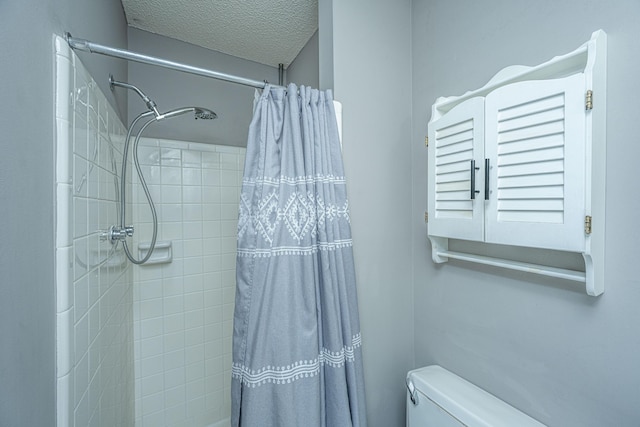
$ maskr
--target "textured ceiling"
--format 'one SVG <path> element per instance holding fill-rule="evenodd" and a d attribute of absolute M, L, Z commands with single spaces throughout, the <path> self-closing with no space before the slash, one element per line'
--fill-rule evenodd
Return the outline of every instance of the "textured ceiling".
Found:
<path fill-rule="evenodd" d="M 277 67 L 280 62 L 287 68 L 317 29 L 317 0 L 122 0 L 128 23 L 132 27 L 173 38 L 238 57 Z"/>

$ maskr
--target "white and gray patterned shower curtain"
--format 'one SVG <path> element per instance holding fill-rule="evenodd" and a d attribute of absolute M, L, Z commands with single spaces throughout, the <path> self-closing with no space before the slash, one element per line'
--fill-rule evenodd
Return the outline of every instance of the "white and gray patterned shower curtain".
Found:
<path fill-rule="evenodd" d="M 290 85 L 287 90 L 267 86 L 256 99 L 253 119 L 250 125 L 241 198 L 238 229 L 237 282 L 233 337 L 232 397 L 232 426 L 253 427 L 329 427 L 366 426 L 362 355 L 349 215 L 338 130 L 331 92 Z"/>

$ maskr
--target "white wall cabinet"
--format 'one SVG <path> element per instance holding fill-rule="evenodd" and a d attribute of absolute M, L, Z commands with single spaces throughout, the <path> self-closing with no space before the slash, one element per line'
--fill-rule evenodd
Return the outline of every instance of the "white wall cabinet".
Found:
<path fill-rule="evenodd" d="M 588 42 L 569 54 L 557 57 L 536 67 L 515 66 L 504 69 L 482 88 L 457 97 L 439 98 L 433 106 L 429 124 L 428 211 L 428 234 L 432 244 L 432 259 L 439 264 L 453 258 L 583 282 L 589 295 L 600 295 L 604 290 L 605 138 L 606 112 L 606 34 L 597 30 Z M 448 238 L 519 247 L 549 249 L 580 253 L 584 259 L 585 270 L 578 271 L 449 250 Z"/>

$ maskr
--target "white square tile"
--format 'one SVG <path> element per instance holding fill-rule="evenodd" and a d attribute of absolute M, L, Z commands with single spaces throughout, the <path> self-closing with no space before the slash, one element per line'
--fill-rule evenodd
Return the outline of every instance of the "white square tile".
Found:
<path fill-rule="evenodd" d="M 183 203 L 182 186 L 178 185 L 163 185 L 161 188 L 161 197 L 162 203 L 172 204 L 176 204 Z"/>
<path fill-rule="evenodd" d="M 182 184 L 192 186 L 198 186 L 202 185 L 202 174 L 201 169 L 197 168 L 186 168 L 182 170 Z"/>
<path fill-rule="evenodd" d="M 201 425 L 205 425 L 210 420 L 216 420 L 216 418 L 211 418 L 211 415 L 207 413 L 206 405 L 205 400 L 205 394 L 197 398 L 189 400 L 188 399 L 186 403 L 187 413 L 193 416 L 195 421 Z"/>
<path fill-rule="evenodd" d="M 183 219 L 185 222 L 192 221 L 202 221 L 202 213 L 203 209 L 201 204 L 183 204 Z"/>
<path fill-rule="evenodd" d="M 164 306 L 163 311 L 165 315 L 181 313 L 183 310 L 184 299 L 182 295 L 175 295 L 177 296 L 165 297 L 163 301 Z"/>
<path fill-rule="evenodd" d="M 239 187 L 220 187 L 220 199 L 221 203 L 235 204 L 239 204 Z"/>
<path fill-rule="evenodd" d="M 235 300 L 236 291 L 235 287 L 235 283 L 233 283 L 231 287 L 226 287 L 222 290 L 223 292 L 223 303 L 228 304 L 234 304 Z"/>
<path fill-rule="evenodd" d="M 160 146 L 161 164 L 164 166 L 181 166 L 182 150 L 178 148 L 175 148 L 162 146 L 161 148 Z"/>
<path fill-rule="evenodd" d="M 226 237 L 237 237 L 237 217 L 233 217 L 232 219 L 224 219 L 220 222 L 221 232 L 221 236 Z M 238 209 L 235 206 L 234 209 Z"/>
<path fill-rule="evenodd" d="M 184 221 L 183 224 L 183 235 L 184 239 L 199 239 L 203 237 L 203 221 Z"/>
<path fill-rule="evenodd" d="M 221 183 L 221 173 L 219 169 L 202 169 L 202 184 L 206 186 L 219 186 Z"/>
<path fill-rule="evenodd" d="M 185 403 L 185 387 L 186 386 L 182 385 L 174 388 L 165 389 L 164 396 L 164 404 L 168 407 L 174 406 Z"/>
<path fill-rule="evenodd" d="M 166 184 L 162 180 L 162 175 L 163 171 L 160 166 L 156 165 L 142 165 L 141 168 L 145 182 L 149 185 L 153 185 Z M 133 173 L 137 174 L 133 176 L 136 185 L 140 185 L 140 181 L 136 171 Z M 140 193 L 144 194 L 143 192 Z M 142 188 L 139 189 L 142 190 Z"/>
<path fill-rule="evenodd" d="M 213 341 L 223 339 L 223 324 L 219 322 L 219 323 L 208 324 L 204 329 L 205 337 L 205 343 L 213 342 Z"/>
<path fill-rule="evenodd" d="M 209 308 L 207 307 L 218 305 L 223 305 L 223 289 L 215 289 L 213 290 L 208 290 L 203 292 L 203 300 L 205 307 Z"/>
<path fill-rule="evenodd" d="M 181 185 L 182 181 L 183 170 L 179 167 L 171 166 L 161 166 L 161 183 L 165 185 Z"/>
<path fill-rule="evenodd" d="M 203 292 L 194 292 L 192 293 L 188 293 L 184 294 L 184 310 L 187 311 L 195 310 L 203 308 Z"/>
<path fill-rule="evenodd" d="M 159 225 L 161 232 L 162 238 L 165 240 L 170 240 L 175 242 L 177 240 L 183 239 L 182 226 L 182 222 L 160 222 Z"/>
<path fill-rule="evenodd" d="M 183 277 L 170 277 L 162 280 L 163 294 L 164 298 L 172 296 L 181 295 L 183 294 Z"/>
<path fill-rule="evenodd" d="M 163 338 L 162 334 L 157 336 L 140 340 L 138 342 L 140 347 L 139 352 L 140 358 L 146 358 L 158 355 L 163 352 Z"/>
<path fill-rule="evenodd" d="M 164 333 L 166 334 L 175 332 L 184 331 L 185 327 L 185 314 L 181 312 L 176 314 L 163 316 Z"/>
<path fill-rule="evenodd" d="M 203 274 L 203 289 L 206 291 L 211 290 L 218 289 L 222 287 L 221 272 L 217 271 L 215 272 L 207 272 Z"/>
<path fill-rule="evenodd" d="M 220 279 L 221 285 L 224 287 L 231 287 L 235 288 L 236 275 L 235 268 L 233 265 L 231 265 L 221 272 Z"/>
<path fill-rule="evenodd" d="M 142 417 L 142 427 L 147 427 L 160 426 L 164 425 L 165 419 L 164 409 L 154 412 L 151 411 L 155 409 L 161 405 L 156 402 L 156 398 L 162 400 L 162 394 L 160 393 L 157 395 L 152 395 L 157 397 L 149 401 L 142 400 L 142 406 L 144 410 L 144 414 Z"/>
<path fill-rule="evenodd" d="M 184 292 L 187 293 L 199 291 L 203 291 L 203 277 L 200 273 L 196 275 L 189 275 L 184 277 Z"/>
<path fill-rule="evenodd" d="M 191 239 L 183 241 L 184 247 L 184 251 L 183 253 L 184 257 L 197 257 L 202 256 L 203 252 L 203 241 L 200 239 Z"/>
<path fill-rule="evenodd" d="M 144 320 L 163 316 L 163 299 L 159 298 L 145 300 L 140 302 L 140 319 Z"/>
<path fill-rule="evenodd" d="M 219 186 L 204 185 L 202 188 L 202 195 L 203 203 L 208 204 L 219 204 L 221 199 L 221 190 Z"/>
<path fill-rule="evenodd" d="M 89 345 L 89 319 L 88 315 L 84 315 L 74 326 L 74 346 L 75 360 L 77 364 L 80 359 L 88 358 L 87 356 Z"/>
<path fill-rule="evenodd" d="M 222 266 L 221 255 L 207 255 L 203 257 L 204 273 L 217 272 L 222 270 Z"/>
<path fill-rule="evenodd" d="M 163 391 L 164 385 L 164 376 L 162 372 L 158 374 L 152 375 L 140 379 L 141 392 L 141 396 L 150 396 Z"/>
<path fill-rule="evenodd" d="M 166 425 L 178 427 L 196 425 L 191 423 L 191 419 L 186 419 L 186 405 L 183 403 L 177 405 L 165 408 L 165 421 Z"/>
<path fill-rule="evenodd" d="M 208 203 L 202 206 L 202 218 L 206 221 L 211 221 L 216 222 L 219 224 L 222 217 L 220 210 L 220 203 L 216 203 L 212 204 Z"/>
<path fill-rule="evenodd" d="M 202 222 L 202 237 L 206 239 L 209 238 L 216 238 L 221 237 L 222 233 L 221 221 L 208 221 L 206 220 Z M 219 247 L 219 240 L 216 245 Z M 214 244 L 217 242 L 210 242 Z"/>
<path fill-rule="evenodd" d="M 163 334 L 163 323 L 162 318 L 152 318 L 154 319 L 141 320 L 140 325 L 141 335 L 141 339 L 154 337 Z"/>
<path fill-rule="evenodd" d="M 140 300 L 144 300 L 163 297 L 162 296 L 163 289 L 162 285 L 162 281 L 158 279 L 158 280 L 143 281 L 139 283 L 137 287 L 140 291 Z"/>
<path fill-rule="evenodd" d="M 89 420 L 88 397 L 88 393 L 84 393 L 81 397 L 74 411 L 74 425 L 78 426 L 82 425 L 83 426 L 89 426 Z"/>
<path fill-rule="evenodd" d="M 193 275 L 203 273 L 203 257 L 196 257 L 184 258 L 183 262 L 184 264 L 184 274 Z"/>
<path fill-rule="evenodd" d="M 89 383 L 88 372 L 88 359 L 86 353 L 84 357 L 80 358 L 76 363 L 73 373 L 74 377 L 75 405 L 76 409 L 80 405 L 83 395 L 86 395 L 87 388 Z"/>
<path fill-rule="evenodd" d="M 164 376 L 165 388 L 171 388 L 186 384 L 185 369 L 183 364 L 180 368 L 173 369 L 169 369 L 164 371 Z"/>
<path fill-rule="evenodd" d="M 201 152 L 197 151 L 187 150 L 182 150 L 182 161 L 183 167 L 197 167 L 195 168 L 201 167 L 202 161 Z"/>
<path fill-rule="evenodd" d="M 191 329 L 187 329 L 184 334 L 184 345 L 190 348 L 194 346 L 199 346 L 197 345 L 203 346 L 204 342 L 204 328 L 201 326 Z M 202 347 L 202 353 L 204 356 L 204 347 Z"/>
<path fill-rule="evenodd" d="M 164 398 L 163 393 L 155 393 L 157 394 L 147 395 L 142 397 L 142 406 L 145 414 L 152 414 L 155 412 L 162 411 L 164 408 Z M 150 426 L 155 425 L 159 426 L 164 424 L 164 414 L 162 414 L 162 418 L 148 418 L 154 416 L 150 415 L 144 415 L 143 420 L 144 424 Z M 157 424 L 150 424 L 154 422 Z"/>
<path fill-rule="evenodd" d="M 140 144 L 138 150 L 138 155 L 139 161 L 141 165 L 158 166 L 160 165 L 160 151 L 159 147 L 155 146 L 148 146 Z"/>
<path fill-rule="evenodd" d="M 204 316 L 205 326 L 213 323 L 218 323 L 222 324 L 223 319 L 222 314 L 222 306 L 214 306 L 212 307 L 208 307 L 208 309 L 204 311 Z M 209 356 L 212 357 L 214 356 Z"/>
<path fill-rule="evenodd" d="M 196 381 L 203 378 L 205 373 L 204 366 L 204 357 L 201 360 L 187 365 L 185 370 L 186 372 L 186 379 L 188 385 L 191 381 Z M 193 349 L 187 349 L 186 354 L 190 354 L 190 356 L 186 356 L 198 359 L 200 358 L 196 355 L 200 355 L 203 353 L 201 348 L 195 348 Z"/>
<path fill-rule="evenodd" d="M 74 166 L 73 175 L 73 195 L 87 198 L 88 194 L 88 164 L 87 160 L 83 158 L 78 155 L 74 154 L 73 159 L 73 168 Z"/>
<path fill-rule="evenodd" d="M 221 203 L 220 207 L 221 217 L 222 220 L 233 220 L 237 221 L 239 212 L 239 208 L 238 204 L 234 203 Z"/>
<path fill-rule="evenodd" d="M 162 274 L 163 278 L 167 278 L 176 277 L 182 278 L 184 273 L 183 270 L 183 259 L 175 259 L 169 264 L 162 264 Z"/>
<path fill-rule="evenodd" d="M 74 225 L 73 230 L 73 237 L 77 238 L 78 237 L 86 236 L 88 233 L 88 199 L 81 197 L 73 196 L 73 221 Z"/>
<path fill-rule="evenodd" d="M 162 374 L 163 370 L 163 355 L 157 355 L 147 358 L 141 359 L 140 364 L 141 368 L 140 373 L 142 378 L 158 374 Z"/>
<path fill-rule="evenodd" d="M 223 357 L 218 357 L 205 360 L 205 392 L 212 392 L 216 390 L 213 386 L 214 382 L 208 380 L 210 376 L 222 374 L 223 370 Z"/>
<path fill-rule="evenodd" d="M 239 169 L 238 163 L 239 161 L 238 156 L 235 152 L 231 152 L 227 153 L 222 151 L 220 160 L 221 164 L 221 170 L 231 170 L 235 171 Z"/>
<path fill-rule="evenodd" d="M 184 369 L 185 365 L 185 359 L 184 344 L 179 349 L 172 351 L 166 352 L 163 354 L 164 370 L 165 372 L 180 368 L 180 369 Z M 165 388 L 170 388 L 170 385 L 166 385 Z M 184 383 L 184 379 L 182 382 Z"/>
<path fill-rule="evenodd" d="M 100 217 L 100 201 L 96 199 L 89 199 L 87 202 L 88 208 L 88 212 L 87 217 L 88 225 L 87 225 L 89 233 L 94 233 L 100 230 L 100 223 L 99 225 Z"/>
<path fill-rule="evenodd" d="M 229 186 L 236 187 L 238 184 L 238 174 L 236 170 L 221 170 L 220 173 L 220 186 Z"/>
<path fill-rule="evenodd" d="M 161 204 L 160 220 L 164 222 L 180 222 L 183 220 L 182 213 L 182 204 Z"/>
<path fill-rule="evenodd" d="M 202 167 L 205 168 L 219 168 L 220 166 L 220 153 L 216 152 L 203 152 L 202 155 Z"/>
<path fill-rule="evenodd" d="M 193 203 L 202 204 L 202 186 L 183 186 L 183 203 Z"/>
<path fill-rule="evenodd" d="M 164 334 L 164 351 L 168 353 L 180 350 L 181 352 L 184 348 L 185 344 L 185 335 L 184 331 L 177 331 L 179 332 L 167 333 Z"/>
<path fill-rule="evenodd" d="M 185 329 L 196 328 L 204 325 L 204 310 L 202 309 L 193 310 L 185 311 L 184 316 L 184 325 Z"/>
<path fill-rule="evenodd" d="M 223 307 L 223 320 L 225 321 L 233 319 L 234 309 L 234 304 L 224 304 Z"/>
<path fill-rule="evenodd" d="M 73 291 L 74 301 L 74 323 L 79 322 L 82 317 L 87 313 L 89 306 L 89 280 L 88 276 L 85 276 L 80 279 L 74 282 L 73 285 L 74 293 Z"/>

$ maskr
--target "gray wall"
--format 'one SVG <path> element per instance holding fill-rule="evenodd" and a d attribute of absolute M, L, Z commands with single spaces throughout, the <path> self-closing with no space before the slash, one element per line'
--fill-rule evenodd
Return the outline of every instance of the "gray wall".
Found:
<path fill-rule="evenodd" d="M 636 0 L 610 2 L 594 1 L 555 1 L 495 0 L 487 3 L 466 0 L 413 0 L 413 107 L 412 164 L 413 202 L 411 228 L 413 254 L 416 366 L 439 364 L 464 377 L 550 426 L 636 426 L 640 424 L 640 358 L 640 309 L 640 280 L 637 273 L 639 231 L 634 219 L 640 208 L 639 198 L 631 196 L 640 148 L 637 142 L 637 106 L 633 95 L 640 90 L 636 71 L 640 68 L 638 51 L 640 3 Z M 593 30 L 603 28 L 608 34 L 606 289 L 600 298 L 589 297 L 579 285 L 454 261 L 438 267 L 432 263 L 421 213 L 426 209 L 426 177 L 427 153 L 423 143 L 432 104 L 438 96 L 457 95 L 482 86 L 500 69 L 512 64 L 535 65 L 572 50 L 588 40 Z"/>
<path fill-rule="evenodd" d="M 115 80 L 124 80 L 138 87 L 158 104 L 158 109 L 162 112 L 185 106 L 199 106 L 213 110 L 219 115 L 217 120 L 194 120 L 192 115 L 179 116 L 163 122 L 155 123 L 145 130 L 144 136 L 237 146 L 246 146 L 247 133 L 253 110 L 254 88 L 165 69 L 154 66 L 131 62 L 129 66 L 128 75 L 114 75 Z M 274 84 L 278 84 L 278 69 L 273 67 L 246 60 L 203 48 L 170 38 L 136 29 L 129 28 L 129 49 L 141 53 L 216 71 L 262 81 L 266 80 Z M 129 122 L 137 115 L 147 108 L 139 97 L 133 94 L 129 98 Z M 119 88 L 115 92 L 126 90 Z"/>
<path fill-rule="evenodd" d="M 297 84 L 298 86 L 303 85 L 315 88 L 319 88 L 319 42 L 318 31 L 316 31 L 286 70 L 286 81 Z"/>
<path fill-rule="evenodd" d="M 126 30 L 123 11 L 119 2 L 87 2 L 80 0 L 44 1 L 0 1 L 0 37 L 2 41 L 0 121 L 2 144 L 0 156 L 0 223 L 4 224 L 0 253 L 0 386 L 0 426 L 49 426 L 55 423 L 55 305 L 54 282 L 54 134 L 54 110 L 53 35 L 68 31 L 79 37 L 90 38 L 118 46 L 126 46 Z M 85 63 L 92 73 L 107 73 L 107 69 L 126 72 L 126 65 L 104 58 L 87 58 Z M 121 111 L 127 107 L 120 103 Z"/>
<path fill-rule="evenodd" d="M 331 47 L 323 46 L 328 37 L 323 37 L 325 20 L 320 21 L 320 52 L 333 51 L 332 61 L 321 61 L 321 86 L 333 80 L 335 98 L 343 103 L 343 151 L 349 196 L 363 343 L 366 396 L 369 426 L 374 427 L 402 426 L 404 418 L 404 380 L 406 372 L 413 366 L 413 327 L 410 231 L 411 211 L 411 148 L 411 1 L 403 0 L 334 2 L 326 6 L 321 0 L 319 8 L 330 7 L 333 29 Z"/>

